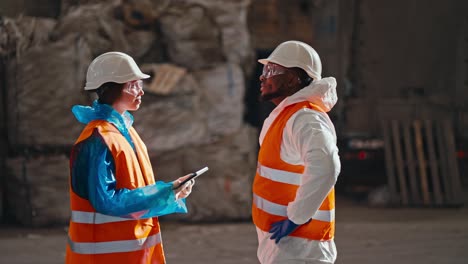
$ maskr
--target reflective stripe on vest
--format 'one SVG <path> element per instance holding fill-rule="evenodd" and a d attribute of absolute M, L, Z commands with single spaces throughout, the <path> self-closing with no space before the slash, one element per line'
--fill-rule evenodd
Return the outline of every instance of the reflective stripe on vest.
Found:
<path fill-rule="evenodd" d="M 107 253 L 130 252 L 140 250 L 154 246 L 161 243 L 161 236 L 159 232 L 157 234 L 143 238 L 139 239 L 131 240 L 126 240 L 106 242 L 94 242 L 96 243 L 88 242 L 85 243 L 81 242 L 75 242 L 68 238 L 68 242 L 70 247 L 73 252 L 80 254 L 103 254 Z"/>
<path fill-rule="evenodd" d="M 273 181 L 295 185 L 300 185 L 301 175 L 303 174 L 291 172 L 274 169 L 261 165 L 263 164 L 258 163 L 257 168 L 257 173 L 261 176 L 265 178 L 269 179 Z"/>
<path fill-rule="evenodd" d="M 254 194 L 253 197 L 253 203 L 260 209 L 270 214 L 285 217 L 287 217 L 287 206 L 282 205 L 271 202 L 259 196 Z M 335 210 L 333 209 L 331 210 L 317 210 L 317 211 L 312 218 L 312 219 L 327 222 L 331 222 L 335 220 Z"/>
<path fill-rule="evenodd" d="M 70 185 L 70 200 L 72 212 L 66 254 L 66 264 L 95 263 L 107 263 L 122 264 L 131 262 L 140 263 L 153 263 L 164 264 L 165 260 L 161 240 L 159 222 L 157 217 L 145 219 L 118 217 L 98 213 L 87 199 L 78 196 Z M 75 144 L 87 139 L 97 131 L 111 152 L 116 167 L 115 174 L 117 189 L 125 188 L 130 190 L 156 183 L 146 147 L 141 139 L 134 129 L 130 127 L 129 132 L 134 144 L 134 150 L 122 134 L 109 122 L 101 120 L 96 120 L 89 123 L 83 131 Z M 145 212 L 141 211 L 131 215 L 141 216 Z"/>
<path fill-rule="evenodd" d="M 308 102 L 300 102 L 295 104 L 285 107 L 272 123 L 264 137 L 259 151 L 257 169 L 253 185 L 253 195 L 252 218 L 254 223 L 257 227 L 265 232 L 269 231 L 273 223 L 284 220 L 288 217 L 287 212 L 288 204 L 294 201 L 298 190 L 301 184 L 301 179 L 305 168 L 304 165 L 290 164 L 281 159 L 281 147 L 284 129 L 291 116 L 302 109 L 306 108 L 315 110 L 324 113 L 321 109 Z M 310 240 L 318 240 L 323 241 L 333 239 L 334 234 L 335 216 L 335 208 L 334 189 L 332 188 L 320 206 L 320 208 L 315 212 L 310 221 L 302 225 L 289 235 Z"/>
<path fill-rule="evenodd" d="M 71 211 L 71 221 L 76 223 L 93 224 L 99 224 L 116 222 L 129 221 L 133 220 L 135 219 L 117 217 L 108 215 L 106 215 L 94 212 L 75 211 Z"/>

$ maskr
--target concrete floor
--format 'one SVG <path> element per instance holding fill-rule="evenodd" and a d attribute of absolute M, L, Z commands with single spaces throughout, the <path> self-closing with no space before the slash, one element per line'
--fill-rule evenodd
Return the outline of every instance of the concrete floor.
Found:
<path fill-rule="evenodd" d="M 468 208 L 450 209 L 388 209 L 370 208 L 347 202 L 337 202 L 337 219 L 336 242 L 338 250 L 337 264 L 392 264 L 396 263 L 401 264 L 468 264 Z M 187 264 L 215 263 L 219 264 L 250 263 L 258 263 L 256 256 L 256 236 L 254 227 L 250 222 L 206 224 L 196 224 L 161 222 L 166 256 L 168 263 Z M 62 227 L 43 229 L 29 229 L 14 227 L 2 227 L 0 231 L 0 263 L 18 264 L 41 263 L 53 264 L 63 263 L 66 234 L 66 228 Z"/>

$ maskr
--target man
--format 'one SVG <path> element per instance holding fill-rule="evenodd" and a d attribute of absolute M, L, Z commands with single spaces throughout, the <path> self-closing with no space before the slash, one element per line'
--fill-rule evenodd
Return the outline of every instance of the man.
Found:
<path fill-rule="evenodd" d="M 91 106 L 74 106 L 72 110 L 79 122 L 87 124 L 74 145 L 70 157 L 70 192 L 71 216 L 66 253 L 66 264 L 83 263 L 141 263 L 164 264 L 165 260 L 159 226 L 158 216 L 174 213 L 187 213 L 185 199 L 191 192 L 193 180 L 179 186 L 188 175 L 168 183 L 160 181 L 156 182 L 146 147 L 136 131 L 132 126 L 133 116 L 127 111 L 135 111 L 139 109 L 144 92 L 142 80 L 151 76 L 142 73 L 132 57 L 120 52 L 107 52 L 95 58 L 88 68 L 85 90 L 96 92 L 99 98 Z"/>
<path fill-rule="evenodd" d="M 264 122 L 259 140 L 260 146 L 257 171 L 253 185 L 253 221 L 256 226 L 259 244 L 257 255 L 262 264 L 317 263 L 334 263 L 336 259 L 336 248 L 333 240 L 334 236 L 335 211 L 334 186 L 340 171 L 340 164 L 334 126 L 327 114 L 337 102 L 336 83 L 334 77 L 321 78 L 321 61 L 315 50 L 305 43 L 297 41 L 287 41 L 279 45 L 268 58 L 259 60 L 265 66 L 260 77 L 261 85 L 261 99 L 273 102 L 277 106 Z"/>

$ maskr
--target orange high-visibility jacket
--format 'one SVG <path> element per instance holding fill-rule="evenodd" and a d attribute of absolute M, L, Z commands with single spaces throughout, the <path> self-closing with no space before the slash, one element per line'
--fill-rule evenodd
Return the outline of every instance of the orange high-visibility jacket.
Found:
<path fill-rule="evenodd" d="M 297 190 L 300 184 L 300 178 L 304 171 L 304 165 L 292 165 L 282 160 L 280 154 L 280 148 L 283 136 L 283 130 L 287 122 L 292 115 L 303 108 L 308 108 L 323 112 L 319 107 L 308 102 L 300 102 L 286 107 L 276 118 L 271 125 L 263 140 L 259 153 L 257 170 L 253 185 L 253 200 L 252 215 L 254 224 L 260 229 L 266 232 L 270 230 L 271 224 L 283 220 L 287 218 L 287 204 L 295 200 Z M 335 206 L 334 189 L 332 189 L 324 200 L 319 209 L 308 223 L 302 225 L 289 235 L 292 236 L 306 239 L 323 241 L 332 239 L 334 236 L 334 210 Z"/>
<path fill-rule="evenodd" d="M 70 222 L 69 235 L 66 251 L 66 264 L 105 263 L 119 264 L 117 263 L 161 264 L 165 263 L 158 219 L 157 217 L 137 220 L 106 215 L 97 213 L 88 200 L 81 198 L 70 189 L 70 198 L 72 214 Z M 133 189 L 155 183 L 153 172 L 148 155 L 146 147 L 132 126 L 129 131 L 135 146 L 135 151 L 121 133 L 111 123 L 101 120 L 96 120 L 89 123 L 82 132 L 75 145 L 91 136 L 95 128 L 101 135 L 112 154 L 115 164 L 116 180 L 117 188 Z"/>

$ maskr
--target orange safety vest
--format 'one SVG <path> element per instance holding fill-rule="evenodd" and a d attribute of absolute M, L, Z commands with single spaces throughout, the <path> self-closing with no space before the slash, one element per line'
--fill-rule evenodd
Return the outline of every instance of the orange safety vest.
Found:
<path fill-rule="evenodd" d="M 283 130 L 291 116 L 302 108 L 309 108 L 325 113 L 319 107 L 309 102 L 300 102 L 286 107 L 274 120 L 265 136 L 259 152 L 257 170 L 253 185 L 253 198 L 252 215 L 254 224 L 260 229 L 266 232 L 270 230 L 272 222 L 273 223 L 287 219 L 287 205 L 295 199 L 297 190 L 300 184 L 301 177 L 304 171 L 304 165 L 292 165 L 282 160 L 280 154 L 280 149 L 283 136 Z M 334 236 L 334 212 L 335 206 L 334 189 L 332 189 L 322 203 L 318 211 L 311 217 L 311 221 L 298 227 L 290 236 L 323 241 L 332 239 Z"/>
<path fill-rule="evenodd" d="M 66 264 L 103 263 L 109 263 L 116 264 L 120 263 L 159 264 L 164 264 L 165 260 L 160 233 L 160 227 L 157 217 L 137 220 L 106 215 L 97 213 L 88 200 L 81 198 L 70 187 L 71 216 L 68 243 L 66 249 Z M 101 135 L 112 154 L 115 162 L 116 182 L 116 188 L 134 189 L 155 183 L 153 172 L 146 147 L 135 130 L 130 127 L 129 132 L 135 146 L 135 151 L 121 133 L 111 123 L 101 120 L 89 122 L 74 145 L 90 137 L 95 129 Z"/>

